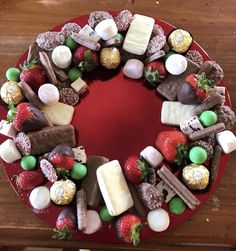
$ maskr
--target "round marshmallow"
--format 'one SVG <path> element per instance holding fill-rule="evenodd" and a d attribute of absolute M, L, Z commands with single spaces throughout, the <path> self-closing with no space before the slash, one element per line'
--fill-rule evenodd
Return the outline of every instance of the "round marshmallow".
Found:
<path fill-rule="evenodd" d="M 168 57 L 165 63 L 166 70 L 171 74 L 174 75 L 179 75 L 186 71 L 187 67 L 187 59 L 183 56 L 179 54 L 172 54 L 172 55 Z"/>
<path fill-rule="evenodd" d="M 92 210 L 88 210 L 87 213 L 87 226 L 85 231 L 83 232 L 86 234 L 92 234 L 96 232 L 101 228 L 102 224 L 101 220 L 97 211 Z"/>
<path fill-rule="evenodd" d="M 67 46 L 63 45 L 60 45 L 55 48 L 52 53 L 52 60 L 53 62 L 58 68 L 65 69 L 70 66 L 70 65 L 72 61 L 72 54 L 70 50 Z"/>
<path fill-rule="evenodd" d="M 112 38 L 117 34 L 118 30 L 116 24 L 113 19 L 107 19 L 102 21 L 95 27 L 96 34 L 97 33 L 104 41 L 108 40 Z"/>
<path fill-rule="evenodd" d="M 45 186 L 41 186 L 34 188 L 31 192 L 29 198 L 29 200 L 33 208 L 38 210 L 42 210 L 48 208 L 50 206 L 51 202 L 49 189 Z"/>
<path fill-rule="evenodd" d="M 148 225 L 153 231 L 157 232 L 161 232 L 167 229 L 169 225 L 170 222 L 169 215 L 164 209 L 160 208 L 153 211 L 151 211 L 148 213 L 147 220 Z"/>
<path fill-rule="evenodd" d="M 59 91 L 55 85 L 47 83 L 49 84 L 45 84 L 41 85 L 38 91 L 38 96 L 41 101 L 46 105 L 51 105 L 56 104 L 59 100 Z"/>
<path fill-rule="evenodd" d="M 11 139 L 7 139 L 7 140 L 3 142 L 0 146 L 0 157 L 7 163 L 11 163 L 21 158 L 21 155 L 16 146 L 13 140 Z"/>

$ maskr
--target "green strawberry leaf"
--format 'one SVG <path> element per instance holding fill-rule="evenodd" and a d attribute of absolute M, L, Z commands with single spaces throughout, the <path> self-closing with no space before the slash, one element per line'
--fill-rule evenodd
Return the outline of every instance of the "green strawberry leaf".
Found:
<path fill-rule="evenodd" d="M 14 104 L 9 104 L 8 107 L 7 119 L 7 123 L 12 123 L 16 114 L 16 106 L 15 108 Z"/>
<path fill-rule="evenodd" d="M 149 165 L 145 160 L 141 159 L 139 159 L 137 165 L 138 163 L 138 169 L 142 171 L 141 179 L 146 181 L 148 174 L 152 173 L 154 170 L 154 168 Z"/>
<path fill-rule="evenodd" d="M 69 176 L 69 170 L 68 170 L 64 168 L 56 168 L 56 172 L 58 177 L 61 179 L 67 179 Z"/>
<path fill-rule="evenodd" d="M 56 228 L 55 228 L 52 230 L 56 233 L 51 237 L 54 239 L 61 240 L 65 239 L 68 240 L 72 239 L 72 238 L 75 233 L 75 231 L 73 230 L 68 229 L 68 227 L 69 226 L 65 225 L 62 230 L 60 230 Z"/>
<path fill-rule="evenodd" d="M 176 156 L 174 160 L 175 163 L 179 166 L 183 164 L 187 164 L 189 157 L 188 159 L 189 151 L 189 146 L 187 143 L 186 145 L 178 144 L 176 148 L 177 152 Z"/>

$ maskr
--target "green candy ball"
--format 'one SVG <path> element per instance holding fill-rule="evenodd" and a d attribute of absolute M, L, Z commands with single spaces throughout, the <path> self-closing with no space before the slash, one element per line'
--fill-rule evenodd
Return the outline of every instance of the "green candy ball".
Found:
<path fill-rule="evenodd" d="M 169 52 L 165 54 L 164 59 L 164 61 L 166 61 L 168 57 L 176 53 L 173 51 L 169 51 Z"/>
<path fill-rule="evenodd" d="M 6 72 L 6 76 L 7 80 L 12 81 L 18 82 L 20 79 L 20 70 L 17 68 L 12 67 L 14 68 L 9 68 Z"/>
<path fill-rule="evenodd" d="M 73 51 L 78 47 L 78 43 L 77 43 L 70 37 L 68 37 L 67 39 L 66 37 L 65 44 L 68 48 L 69 47 L 70 50 Z"/>
<path fill-rule="evenodd" d="M 186 205 L 180 197 L 174 196 L 176 197 L 174 197 L 169 201 L 168 206 L 169 209 L 171 213 L 178 215 L 182 214 L 185 210 L 186 209 Z"/>
<path fill-rule="evenodd" d="M 102 221 L 107 222 L 112 220 L 113 218 L 109 213 L 107 207 L 105 206 L 103 206 L 99 213 L 99 215 Z"/>
<path fill-rule="evenodd" d="M 78 79 L 79 77 L 82 78 L 82 73 L 80 69 L 75 67 L 73 68 L 71 68 L 68 73 L 69 79 L 72 81 L 74 81 Z"/>
<path fill-rule="evenodd" d="M 70 172 L 70 177 L 76 180 L 80 180 L 86 176 L 87 172 L 87 167 L 84 165 L 79 163 L 75 163 L 73 167 Z"/>
<path fill-rule="evenodd" d="M 215 112 L 208 110 L 210 111 L 206 111 L 202 112 L 199 118 L 201 123 L 203 124 L 203 126 L 207 127 L 213 125 L 217 122 L 217 114 Z"/>
<path fill-rule="evenodd" d="M 191 148 L 191 149 L 189 153 L 189 158 L 193 163 L 200 164 L 204 163 L 207 159 L 207 153 L 205 149 L 199 146 L 198 146 Z"/>
<path fill-rule="evenodd" d="M 124 36 L 122 34 L 118 33 L 114 36 L 120 40 L 121 41 L 115 44 L 117 46 L 118 46 L 122 45 L 124 40 Z"/>
<path fill-rule="evenodd" d="M 37 160 L 34 156 L 30 155 L 26 156 L 24 156 L 21 160 L 21 165 L 22 169 L 27 170 L 31 170 L 35 168 Z"/>

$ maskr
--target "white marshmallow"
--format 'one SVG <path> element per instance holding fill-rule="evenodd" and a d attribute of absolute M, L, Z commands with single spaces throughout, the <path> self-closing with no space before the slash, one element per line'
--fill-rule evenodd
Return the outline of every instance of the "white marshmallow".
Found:
<path fill-rule="evenodd" d="M 166 61 L 165 64 L 166 69 L 170 74 L 175 75 L 179 75 L 186 71 L 187 67 L 187 59 L 183 56 L 179 54 L 174 54 L 170 56 L 169 56 Z"/>
<path fill-rule="evenodd" d="M 216 134 L 216 138 L 217 142 L 222 148 L 224 153 L 226 154 L 230 153 L 235 150 L 236 150 L 236 137 L 233 132 L 229 131 L 230 130 L 226 130 L 221 132 L 220 132 Z"/>
<path fill-rule="evenodd" d="M 118 30 L 118 29 L 113 19 L 107 19 L 98 23 L 96 27 L 95 28 L 96 33 L 104 40 L 108 40 L 112 38 L 117 34 Z"/>
<path fill-rule="evenodd" d="M 165 231 L 168 227 L 170 223 L 169 214 L 164 209 L 160 208 L 153 211 L 151 211 L 148 213 L 147 220 L 148 225 L 152 230 L 156 232 L 160 232 Z"/>
<path fill-rule="evenodd" d="M 180 128 L 182 132 L 188 135 L 196 131 L 198 131 L 204 129 L 202 125 L 197 116 L 195 116 L 190 119 L 186 121 L 180 123 Z"/>
<path fill-rule="evenodd" d="M 87 24 L 79 31 L 79 34 L 83 36 L 85 38 L 92 41 L 97 42 L 102 38 Z"/>
<path fill-rule="evenodd" d="M 137 79 L 141 78 L 143 74 L 144 65 L 140 60 L 134 59 L 129 59 L 126 63 L 124 67 L 123 66 L 123 71 L 124 75 L 130 78 Z"/>
<path fill-rule="evenodd" d="M 53 62 L 58 68 L 65 69 L 70 66 L 70 65 L 72 61 L 72 54 L 70 50 L 67 46 L 63 45 L 60 45 L 55 48 L 52 53 L 52 60 Z"/>
<path fill-rule="evenodd" d="M 59 100 L 59 91 L 55 85 L 49 84 L 42 84 L 38 90 L 38 96 L 41 101 L 46 105 L 52 105 L 56 104 Z"/>
<path fill-rule="evenodd" d="M 82 231 L 86 234 L 92 234 L 96 232 L 102 227 L 102 223 L 100 219 L 99 214 L 98 215 L 97 211 L 91 210 L 87 210 L 87 219 L 86 230 L 84 231 Z"/>
<path fill-rule="evenodd" d="M 0 134 L 2 134 L 9 137 L 14 138 L 15 138 L 17 132 L 13 126 L 12 123 L 9 123 L 5 120 L 1 120 L 0 125 Z"/>
<path fill-rule="evenodd" d="M 143 159 L 147 161 L 147 163 L 151 165 L 151 166 L 155 168 L 155 167 L 159 166 L 162 162 L 163 161 L 163 157 L 161 153 L 156 149 L 152 146 L 147 146 L 146 148 L 141 151 L 140 155 Z"/>
<path fill-rule="evenodd" d="M 11 139 L 7 139 L 7 140 L 3 142 L 0 146 L 0 157 L 7 163 L 11 163 L 19 159 L 21 159 L 21 155 L 16 146 L 13 140 Z"/>
<path fill-rule="evenodd" d="M 42 210 L 48 208 L 51 204 L 50 193 L 49 189 L 45 186 L 41 186 L 34 188 L 31 192 L 29 198 L 29 200 L 33 208 L 38 210 Z"/>

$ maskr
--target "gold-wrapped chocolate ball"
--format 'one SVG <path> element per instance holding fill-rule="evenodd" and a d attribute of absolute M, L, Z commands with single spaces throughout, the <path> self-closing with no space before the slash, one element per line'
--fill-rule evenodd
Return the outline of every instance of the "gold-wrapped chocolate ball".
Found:
<path fill-rule="evenodd" d="M 68 205 L 73 199 L 76 191 L 76 187 L 75 183 L 68 179 L 67 180 L 63 180 L 57 181 L 51 186 L 50 191 L 50 197 L 53 202 L 58 205 Z"/>
<path fill-rule="evenodd" d="M 12 81 L 8 81 L 4 83 L 1 88 L 1 97 L 3 101 L 7 104 L 12 104 L 16 105 L 23 101 L 24 97 L 24 96 L 20 88 L 17 83 L 17 82 Z"/>
<path fill-rule="evenodd" d="M 182 177 L 184 182 L 189 189 L 196 190 L 202 190 L 206 188 L 209 182 L 209 176 L 210 174 L 208 170 L 205 166 L 201 165 L 191 164 L 192 165 L 185 166 L 182 171 Z"/>
<path fill-rule="evenodd" d="M 110 47 L 108 48 L 103 48 L 100 53 L 100 61 L 102 65 L 103 66 L 107 69 L 114 69 L 118 67 L 121 61 L 121 58 L 119 50 L 115 47 Z"/>
<path fill-rule="evenodd" d="M 172 50 L 176 51 L 178 53 L 185 53 L 189 48 L 192 42 L 192 37 L 189 32 L 186 31 L 181 29 L 176 29 L 169 35 L 168 42 Z"/>

